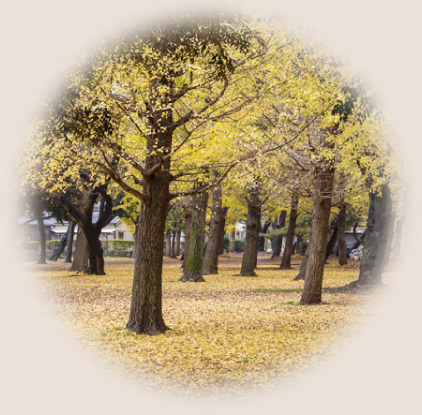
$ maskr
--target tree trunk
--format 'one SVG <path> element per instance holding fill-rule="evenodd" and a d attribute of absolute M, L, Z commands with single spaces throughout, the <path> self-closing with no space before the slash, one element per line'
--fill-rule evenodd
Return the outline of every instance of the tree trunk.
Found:
<path fill-rule="evenodd" d="M 171 257 L 171 231 L 169 228 L 166 233 L 166 239 L 165 252 L 165 256 L 167 257 Z"/>
<path fill-rule="evenodd" d="M 37 209 L 36 216 L 38 232 L 38 255 L 37 259 L 36 264 L 46 264 L 46 240 L 45 229 L 43 219 L 43 212 L 41 209 Z"/>
<path fill-rule="evenodd" d="M 70 271 L 83 272 L 87 271 L 88 265 L 88 251 L 87 240 L 82 230 L 79 226 L 78 229 L 74 256 L 70 270 Z"/>
<path fill-rule="evenodd" d="M 176 232 L 176 240 L 175 253 L 175 257 L 178 257 L 180 254 L 180 248 L 181 232 L 182 232 L 179 228 Z"/>
<path fill-rule="evenodd" d="M 99 235 L 95 232 L 84 232 L 87 239 L 88 255 L 88 267 L 86 271 L 87 275 L 105 275 L 104 264 L 104 254 L 101 242 L 99 239 Z"/>
<path fill-rule="evenodd" d="M 185 207 L 185 231 L 184 248 L 182 268 L 185 269 L 186 265 L 187 258 L 189 253 L 190 243 L 190 239 L 192 223 L 193 211 L 194 206 L 193 205 L 194 202 L 192 197 L 188 197 L 187 200 Z"/>
<path fill-rule="evenodd" d="M 264 237 L 259 237 L 258 246 L 258 251 L 260 252 L 264 252 L 265 250 L 265 244 L 266 238 Z M 271 222 L 272 221 L 267 220 L 262 228 L 259 232 L 264 234 L 267 233 L 269 226 L 270 228 Z M 261 223 L 260 226 L 261 228 Z"/>
<path fill-rule="evenodd" d="M 179 281 L 187 282 L 185 281 L 193 282 L 204 282 L 203 274 L 202 272 L 204 255 L 205 235 L 205 227 L 206 211 L 208 199 L 208 192 L 204 192 L 201 194 L 195 195 L 194 199 L 195 203 L 195 206 L 192 217 L 189 251 L 186 260 L 186 265 L 183 274 Z"/>
<path fill-rule="evenodd" d="M 227 214 L 228 210 L 228 207 L 223 207 L 222 210 L 222 221 L 220 227 L 220 243 L 219 250 L 218 254 L 221 255 L 224 253 L 224 245 L 226 233 L 225 231 L 226 219 Z"/>
<path fill-rule="evenodd" d="M 360 273 L 357 281 L 352 282 L 349 287 L 365 285 L 373 285 L 380 284 L 382 279 L 382 272 L 386 264 L 385 260 L 386 258 L 387 246 L 389 239 L 389 224 L 391 217 L 391 197 L 388 184 L 384 184 L 381 189 L 381 193 L 373 192 L 369 193 L 370 201 L 367 225 L 363 255 L 361 262 Z"/>
<path fill-rule="evenodd" d="M 171 253 L 170 257 L 172 258 L 176 258 L 176 230 L 172 230 L 171 237 Z"/>
<path fill-rule="evenodd" d="M 248 204 L 248 211 L 246 227 L 245 247 L 242 259 L 242 264 L 240 274 L 240 276 L 256 276 L 255 269 L 257 261 L 259 230 L 259 221 L 261 213 L 261 204 L 258 185 L 250 190 L 247 202 Z"/>
<path fill-rule="evenodd" d="M 332 233 L 330 238 L 327 244 L 326 245 L 325 260 L 326 262 L 328 258 L 332 253 L 333 251 L 337 241 L 338 231 L 338 227 L 337 218 L 335 218 L 332 223 L 330 227 L 332 229 Z"/>
<path fill-rule="evenodd" d="M 52 261 L 57 261 L 60 256 L 64 251 L 67 245 L 68 235 L 68 233 L 66 232 L 61 239 L 58 244 L 56 248 L 50 255 L 48 259 Z"/>
<path fill-rule="evenodd" d="M 218 274 L 218 259 L 221 242 L 221 235 L 223 231 L 222 227 L 223 221 L 223 215 L 221 195 L 221 183 L 219 183 L 212 189 L 212 210 L 209 228 L 209 236 L 204 256 L 203 269 L 203 275 Z"/>
<path fill-rule="evenodd" d="M 162 272 L 165 228 L 170 198 L 169 191 L 170 175 L 167 169 L 163 169 L 156 172 L 144 180 L 144 196 L 148 201 L 142 204 L 139 219 L 139 229 L 136 247 L 136 252 L 130 314 L 125 328 L 139 334 L 144 333 L 151 335 L 155 335 L 165 332 L 168 328 L 164 322 L 162 314 Z"/>
<path fill-rule="evenodd" d="M 74 237 L 75 221 L 71 220 L 68 225 L 68 229 L 67 236 L 68 234 L 67 243 L 67 247 L 66 252 L 65 263 L 70 263 L 72 262 L 73 242 Z"/>
<path fill-rule="evenodd" d="M 297 195 L 293 195 L 291 201 L 291 206 L 289 220 L 289 224 L 286 236 L 285 248 L 283 254 L 282 261 L 279 269 L 285 269 L 283 270 L 291 269 L 291 258 L 293 254 L 294 250 L 294 237 L 296 224 L 298 203 L 298 199 Z"/>
<path fill-rule="evenodd" d="M 338 233 L 337 238 L 338 242 L 338 246 L 339 264 L 342 265 L 346 265 L 348 261 L 347 256 L 347 249 L 345 237 L 346 219 L 346 204 L 343 203 L 340 211 L 338 217 L 338 224 L 337 229 Z"/>
<path fill-rule="evenodd" d="M 329 220 L 334 179 L 334 168 L 328 167 L 318 167 L 315 168 L 314 179 L 316 190 L 313 200 L 314 203 L 313 208 L 311 224 L 312 231 L 310 237 L 310 244 L 311 248 L 309 254 L 306 267 L 304 288 L 300 302 L 301 305 L 308 304 L 317 304 L 321 303 L 322 286 L 326 249 L 326 243 L 328 234 Z"/>
<path fill-rule="evenodd" d="M 301 235 L 297 235 L 296 238 L 295 248 L 294 253 L 296 254 L 300 254 L 301 252 L 301 247 L 302 239 Z"/>
<path fill-rule="evenodd" d="M 272 257 L 270 258 L 278 257 L 280 256 L 282 247 L 283 235 L 279 235 L 281 236 L 276 236 L 272 241 L 273 250 Z M 276 224 L 276 229 L 280 229 L 284 227 L 285 225 L 286 216 L 287 212 L 286 210 L 282 210 Z"/>
<path fill-rule="evenodd" d="M 309 240 L 309 242 L 306 248 L 301 264 L 300 269 L 298 275 L 292 280 L 295 281 L 304 280 L 305 278 L 306 267 L 311 249 L 311 242 L 312 228 L 311 230 Z"/>

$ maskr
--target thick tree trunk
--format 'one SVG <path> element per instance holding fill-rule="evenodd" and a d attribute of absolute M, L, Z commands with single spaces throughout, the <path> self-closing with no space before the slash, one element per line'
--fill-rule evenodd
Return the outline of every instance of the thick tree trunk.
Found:
<path fill-rule="evenodd" d="M 370 200 L 364 250 L 360 268 L 360 272 L 358 280 L 351 283 L 349 287 L 365 285 L 373 285 L 380 284 L 382 279 L 382 272 L 386 264 L 386 253 L 388 248 L 389 236 L 388 234 L 390 229 L 389 225 L 391 218 L 391 196 L 388 184 L 384 184 L 381 189 L 381 193 L 373 192 L 369 194 Z"/>
<path fill-rule="evenodd" d="M 169 181 L 151 180 L 146 193 L 150 195 L 148 199 L 149 203 L 142 203 L 139 219 L 139 233 L 136 248 L 134 274 L 130 315 L 125 328 L 139 334 L 144 333 L 151 335 L 156 335 L 162 333 L 168 329 L 164 322 L 162 314 L 162 272 L 165 228 L 169 199 Z M 158 172 L 157 176 L 166 172 Z"/>
<path fill-rule="evenodd" d="M 314 179 L 316 190 L 313 201 L 314 205 L 312 215 L 311 226 L 312 230 L 310 238 L 310 250 L 305 273 L 305 282 L 300 304 L 317 304 L 321 303 L 322 286 L 326 249 L 326 243 L 328 234 L 329 220 L 334 179 L 334 169 L 329 167 L 317 167 L 314 173 Z"/>
<path fill-rule="evenodd" d="M 203 269 L 203 275 L 218 274 L 218 259 L 221 242 L 221 235 L 223 231 L 222 227 L 223 221 L 222 198 L 221 189 L 221 183 L 218 183 L 212 190 L 212 210 L 209 228 L 209 236 L 204 256 Z"/>
<path fill-rule="evenodd" d="M 89 233 L 85 231 L 85 235 L 87 239 L 88 255 L 88 267 L 86 271 L 87 275 L 105 275 L 104 264 L 104 253 L 101 242 L 99 239 L 99 234 L 95 232 Z"/>
<path fill-rule="evenodd" d="M 69 221 L 68 227 L 68 231 L 67 233 L 68 237 L 65 261 L 63 262 L 67 263 L 71 263 L 72 261 L 73 245 L 74 233 L 75 225 L 76 225 L 74 221 Z"/>
<path fill-rule="evenodd" d="M 63 235 L 56 248 L 50 255 L 48 259 L 52 261 L 57 261 L 60 256 L 64 251 L 67 245 L 68 238 L 68 234 L 67 233 Z"/>
<path fill-rule="evenodd" d="M 79 226 L 78 229 L 74 256 L 70 270 L 70 271 L 85 272 L 88 267 L 88 247 L 86 238 L 81 228 Z"/>
<path fill-rule="evenodd" d="M 187 281 L 192 282 L 204 282 L 203 274 L 202 272 L 204 255 L 205 235 L 205 226 L 206 212 L 208 197 L 208 192 L 204 192 L 201 194 L 195 195 L 194 199 L 195 201 L 195 206 L 192 217 L 189 251 L 186 260 L 186 264 L 183 275 L 179 280 L 185 282 Z"/>
<path fill-rule="evenodd" d="M 298 203 L 298 197 L 295 195 L 293 195 L 291 201 L 291 206 L 289 218 L 289 224 L 286 236 L 285 248 L 283 254 L 282 261 L 279 269 L 285 269 L 283 270 L 291 269 L 291 258 L 293 254 L 294 250 L 294 237 L 296 224 Z"/>
<path fill-rule="evenodd" d="M 259 190 L 258 186 L 250 190 L 247 202 L 248 204 L 248 211 L 246 229 L 245 246 L 242 261 L 240 276 L 256 276 L 255 270 L 257 261 L 259 230 L 259 221 L 261 213 L 261 204 Z"/>
<path fill-rule="evenodd" d="M 37 226 L 38 230 L 38 255 L 37 259 L 36 264 L 46 264 L 46 240 L 45 229 L 43 219 L 43 213 L 41 209 L 38 209 L 36 213 Z"/>
<path fill-rule="evenodd" d="M 338 244 L 339 264 L 343 266 L 347 264 L 348 261 L 347 256 L 347 249 L 345 237 L 346 223 L 346 204 L 343 203 L 340 211 L 338 217 L 338 224 L 337 228 L 338 234 L 337 236 Z"/>

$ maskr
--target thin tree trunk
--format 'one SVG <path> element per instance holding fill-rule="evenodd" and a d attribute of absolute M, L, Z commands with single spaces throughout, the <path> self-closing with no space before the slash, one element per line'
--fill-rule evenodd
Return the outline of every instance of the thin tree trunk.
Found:
<path fill-rule="evenodd" d="M 192 223 L 193 209 L 194 208 L 193 204 L 194 202 L 192 197 L 188 197 L 187 200 L 185 207 L 185 231 L 184 248 L 182 268 L 185 269 L 186 265 L 187 258 L 189 253 L 190 243 L 190 239 Z"/>
<path fill-rule="evenodd" d="M 46 240 L 45 229 L 43 219 L 43 212 L 41 209 L 37 209 L 36 216 L 38 232 L 38 255 L 37 259 L 36 264 L 46 264 Z"/>
<path fill-rule="evenodd" d="M 264 252 L 265 250 L 265 244 L 266 238 L 264 237 L 259 237 L 258 247 L 258 251 L 260 252 Z M 269 226 L 270 228 L 271 222 L 272 221 L 267 220 L 262 228 L 259 232 L 264 234 L 267 233 Z M 261 227 L 261 224 L 260 225 Z"/>
<path fill-rule="evenodd" d="M 248 211 L 246 227 L 245 247 L 242 259 L 242 264 L 240 274 L 240 276 L 256 276 L 255 270 L 257 261 L 259 230 L 259 220 L 261 212 L 261 204 L 259 191 L 259 187 L 256 186 L 250 190 L 247 202 L 248 204 Z"/>
<path fill-rule="evenodd" d="M 300 269 L 298 275 L 292 280 L 295 281 L 304 280 L 305 278 L 306 269 L 309 256 L 311 249 L 311 242 L 312 228 L 310 232 L 309 242 L 306 248 L 301 264 Z"/>
<path fill-rule="evenodd" d="M 274 237 L 272 241 L 273 249 L 273 253 L 271 258 L 278 257 L 280 256 L 282 247 L 283 235 L 281 235 Z M 276 224 L 276 229 L 280 229 L 284 227 L 285 225 L 286 216 L 287 212 L 286 210 L 282 210 Z"/>
<path fill-rule="evenodd" d="M 223 219 L 221 185 L 219 182 L 212 190 L 212 201 L 211 218 L 209 228 L 209 236 L 204 256 L 203 269 L 203 275 L 218 274 L 218 259 L 221 242 L 221 238 Z"/>
<path fill-rule="evenodd" d="M 171 239 L 171 253 L 170 257 L 172 258 L 176 258 L 176 230 L 172 230 Z"/>
<path fill-rule="evenodd" d="M 181 232 L 182 232 L 179 228 L 176 232 L 176 242 L 175 251 L 175 255 L 177 258 L 180 254 L 180 250 Z"/>
<path fill-rule="evenodd" d="M 294 253 L 296 254 L 300 254 L 301 251 L 301 247 L 302 239 L 301 235 L 297 235 L 296 238 L 295 248 Z"/>
<path fill-rule="evenodd" d="M 68 233 L 67 231 L 68 236 L 67 247 L 66 252 L 65 263 L 70 263 L 72 262 L 73 244 L 74 237 L 75 221 L 71 220 L 68 225 Z"/>
<path fill-rule="evenodd" d="M 346 219 L 346 204 L 343 203 L 340 211 L 338 217 L 338 228 L 337 226 L 338 233 L 337 238 L 338 242 L 338 246 L 339 264 L 343 266 L 347 264 L 348 261 L 347 256 L 347 249 L 345 237 Z"/>
<path fill-rule="evenodd" d="M 338 225 L 337 218 L 335 218 L 331 224 L 330 228 L 332 229 L 332 233 L 330 238 L 327 244 L 326 243 L 325 261 L 326 261 L 333 251 L 337 241 L 338 231 Z"/>
<path fill-rule="evenodd" d="M 382 272 L 386 264 L 385 260 L 386 256 L 387 244 L 389 240 L 389 223 L 391 219 L 391 197 L 388 184 L 384 184 L 380 193 L 376 192 L 369 193 L 370 201 L 367 225 L 363 255 L 361 262 L 360 271 L 358 279 L 350 284 L 349 287 L 364 285 L 373 285 L 380 284 L 382 280 Z"/>
<path fill-rule="evenodd" d="M 286 236 L 285 248 L 283 254 L 282 261 L 279 269 L 285 269 L 283 270 L 291 269 L 291 258 L 293 254 L 294 250 L 294 237 L 296 224 L 298 203 L 298 199 L 297 195 L 293 195 L 291 201 L 291 206 L 289 218 L 289 224 Z"/>
<path fill-rule="evenodd" d="M 326 243 L 328 234 L 329 220 L 334 179 L 334 169 L 330 167 L 317 167 L 314 174 L 314 178 L 316 190 L 313 201 L 314 203 L 311 224 L 312 229 L 310 242 L 311 248 L 307 262 L 305 274 L 305 282 L 300 304 L 317 304 L 321 303 L 322 291 L 322 286 L 326 249 Z"/>
<path fill-rule="evenodd" d="M 226 219 L 227 214 L 228 210 L 228 207 L 223 207 L 222 210 L 222 222 L 220 226 L 221 227 L 220 232 L 220 238 L 219 255 L 222 255 L 224 252 L 224 245 L 226 233 L 225 231 Z"/>
<path fill-rule="evenodd" d="M 183 274 L 179 281 L 187 282 L 185 281 L 193 282 L 204 282 L 203 273 L 202 273 L 204 253 L 205 237 L 205 227 L 206 211 L 208 199 L 208 192 L 204 192 L 194 197 L 195 203 L 195 207 L 193 212 L 190 237 L 190 243 L 188 255 L 186 259 L 186 265 Z"/>
<path fill-rule="evenodd" d="M 171 231 L 169 228 L 166 233 L 166 239 L 165 252 L 165 256 L 167 257 L 171 257 Z"/>
<path fill-rule="evenodd" d="M 56 248 L 50 255 L 48 259 L 52 261 L 57 261 L 60 256 L 64 251 L 67 245 L 68 235 L 68 233 L 66 232 L 61 239 L 58 244 Z"/>

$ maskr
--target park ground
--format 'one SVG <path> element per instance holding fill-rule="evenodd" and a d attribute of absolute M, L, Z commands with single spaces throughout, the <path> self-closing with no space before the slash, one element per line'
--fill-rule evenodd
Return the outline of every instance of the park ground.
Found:
<path fill-rule="evenodd" d="M 323 305 L 299 306 L 303 282 L 292 281 L 299 269 L 300 258 L 295 258 L 290 271 L 280 271 L 278 261 L 271 260 L 268 254 L 259 254 L 257 277 L 239 277 L 241 254 L 226 254 L 220 257 L 219 274 L 205 276 L 206 283 L 178 282 L 181 272 L 179 259 L 165 259 L 163 277 L 163 310 L 165 322 L 172 329 L 159 336 L 137 335 L 124 329 L 129 314 L 133 271 L 133 259 L 106 258 L 106 276 L 91 276 L 68 271 L 69 265 L 61 263 L 31 266 L 31 274 L 37 281 L 41 293 L 72 336 L 81 341 L 87 349 L 114 371 L 125 376 L 132 382 L 146 384 L 152 388 L 181 395 L 205 395 L 209 398 L 250 393 L 274 386 L 282 382 L 291 383 L 325 359 L 337 354 L 349 336 L 356 334 L 380 297 L 382 289 L 345 291 L 340 288 L 357 279 L 359 271 L 359 263 L 353 262 L 340 268 L 332 259 L 326 266 L 324 277 Z"/>

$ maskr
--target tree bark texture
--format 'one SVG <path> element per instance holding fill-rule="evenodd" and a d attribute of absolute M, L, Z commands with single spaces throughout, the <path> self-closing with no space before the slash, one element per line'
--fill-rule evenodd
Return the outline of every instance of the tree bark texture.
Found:
<path fill-rule="evenodd" d="M 170 167 L 170 158 L 163 160 L 153 152 L 153 144 L 160 148 L 171 149 L 172 141 L 172 132 L 168 125 L 172 123 L 172 115 L 163 110 L 155 114 L 154 127 L 156 132 L 148 140 L 147 149 L 151 151 L 145 162 L 146 169 L 151 172 L 143 177 L 143 200 L 139 217 L 131 305 L 129 318 L 125 328 L 138 334 L 143 333 L 150 335 L 157 335 L 164 332 L 168 329 L 164 322 L 162 311 L 162 273 L 165 229 L 167 216 L 169 211 L 171 196 L 169 190 L 171 180 Z M 156 169 L 157 164 L 162 168 Z"/>
<path fill-rule="evenodd" d="M 195 206 L 192 217 L 189 248 L 188 255 L 186 259 L 186 264 L 183 275 L 179 280 L 185 282 L 187 281 L 192 282 L 204 282 L 203 273 L 202 271 L 203 267 L 205 236 L 205 229 L 206 211 L 208 199 L 208 192 L 204 192 L 194 196 L 194 200 Z"/>
<path fill-rule="evenodd" d="M 350 284 L 350 286 L 363 285 L 371 285 L 380 284 L 382 280 L 382 272 L 386 264 L 386 254 L 388 249 L 389 235 L 391 215 L 391 206 L 392 204 L 390 190 L 387 183 L 381 187 L 381 192 L 372 192 L 369 194 L 370 200 L 367 225 L 363 255 L 361 262 L 360 271 L 358 280 Z"/>
<path fill-rule="evenodd" d="M 38 232 L 38 255 L 37 259 L 36 264 L 46 264 L 46 240 L 45 229 L 43 219 L 43 213 L 42 209 L 37 209 L 36 213 L 36 217 Z"/>
<path fill-rule="evenodd" d="M 255 269 L 257 261 L 259 230 L 259 222 L 261 214 L 261 204 L 259 188 L 260 187 L 256 186 L 250 190 L 247 201 L 248 206 L 248 210 L 246 228 L 245 246 L 242 261 L 240 276 L 256 276 Z"/>
<path fill-rule="evenodd" d="M 313 209 L 311 223 L 312 231 L 310 237 L 310 245 L 311 247 L 306 265 L 304 289 L 301 297 L 300 304 L 321 304 L 322 288 L 326 249 L 326 243 L 328 234 L 329 220 L 334 179 L 334 168 L 327 166 L 316 166 L 314 173 L 315 193 L 313 203 Z"/>
<path fill-rule="evenodd" d="M 346 223 L 346 204 L 343 203 L 340 211 L 338 215 L 338 222 L 337 229 L 338 233 L 337 237 L 338 243 L 338 252 L 339 258 L 338 260 L 340 265 L 346 265 L 348 261 L 347 256 L 347 249 L 345 237 Z"/>
<path fill-rule="evenodd" d="M 204 256 L 203 269 L 203 275 L 218 274 L 218 259 L 221 242 L 221 235 L 223 232 L 222 224 L 223 224 L 222 196 L 221 189 L 221 184 L 220 182 L 212 189 L 212 201 L 211 216 L 209 228 L 209 236 Z"/>
<path fill-rule="evenodd" d="M 75 247 L 75 251 L 74 256 L 70 270 L 70 271 L 83 272 L 87 271 L 88 265 L 88 250 L 87 241 L 82 229 L 78 226 L 77 237 Z"/>
<path fill-rule="evenodd" d="M 285 247 L 280 267 L 280 269 L 285 269 L 283 270 L 291 269 L 291 258 L 293 254 L 294 250 L 294 237 L 296 224 L 298 203 L 298 196 L 293 194 L 291 201 L 291 205 L 289 219 L 289 223 L 287 232 L 286 237 Z"/>

